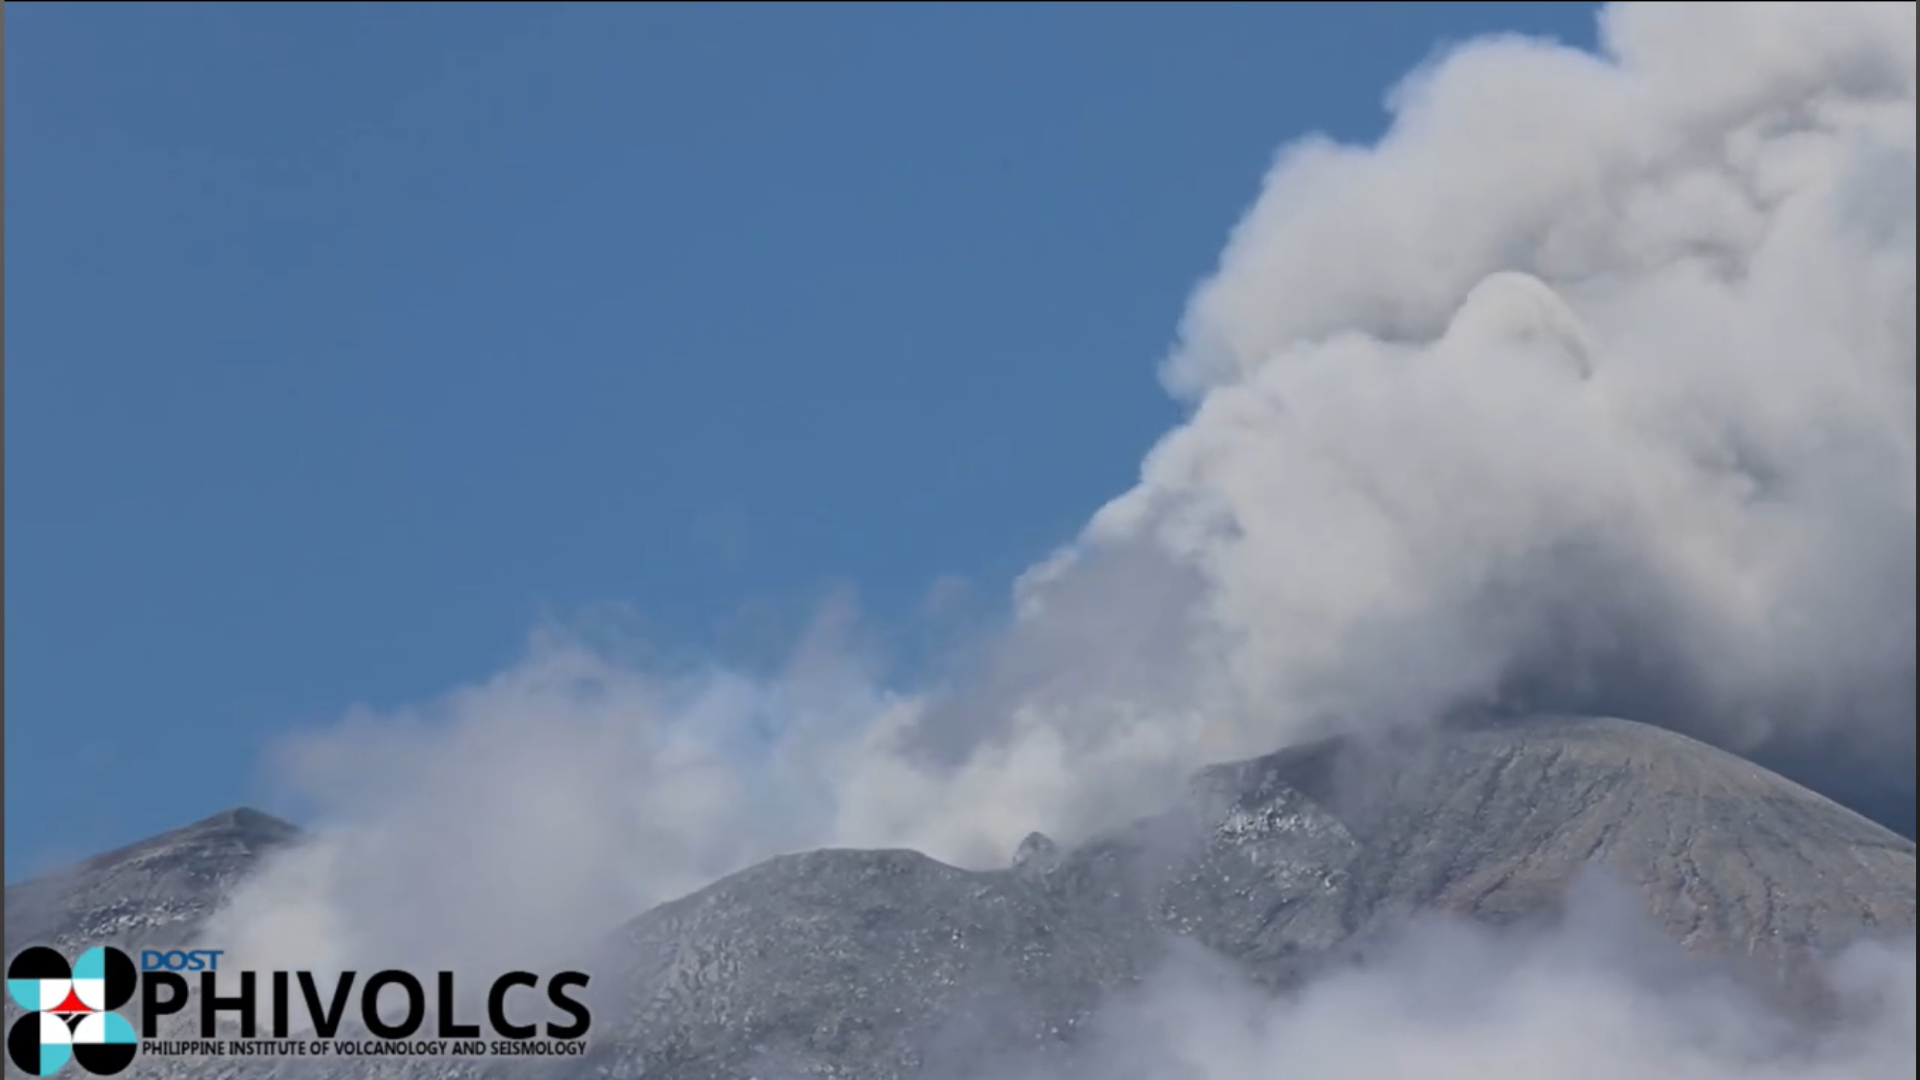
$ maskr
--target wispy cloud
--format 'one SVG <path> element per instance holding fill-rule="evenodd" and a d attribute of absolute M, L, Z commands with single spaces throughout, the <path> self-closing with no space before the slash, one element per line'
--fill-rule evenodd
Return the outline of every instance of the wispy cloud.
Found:
<path fill-rule="evenodd" d="M 1818 1022 L 1791 1013 L 1725 976 L 1679 962 L 1671 945 L 1638 920 L 1630 901 L 1597 884 L 1582 891 L 1569 918 L 1547 931 L 1518 935 L 1442 921 L 1417 924 L 1366 965 L 1344 969 L 1283 998 L 1257 989 L 1226 965 L 1197 952 L 1181 953 L 1138 990 L 1118 997 L 1093 1020 L 1086 1035 L 1065 1060 L 1010 1059 L 966 1080 L 1269 1080 L 1274 1077 L 1463 1080 L 1631 1080 L 1650 1076 L 1680 1080 L 1890 1080 L 1911 1075 L 1915 1065 L 1915 960 L 1911 945 L 1862 944 L 1831 960 L 1824 974 L 1835 995 Z"/>

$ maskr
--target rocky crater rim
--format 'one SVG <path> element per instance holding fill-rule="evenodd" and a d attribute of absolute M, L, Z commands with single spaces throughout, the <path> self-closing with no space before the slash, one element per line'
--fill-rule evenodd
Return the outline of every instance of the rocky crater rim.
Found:
<path fill-rule="evenodd" d="M 679 899 L 687 899 L 771 866 L 861 854 L 874 866 L 924 860 L 961 874 L 1017 872 L 1025 877 L 1055 870 L 1075 850 L 1117 840 L 1180 816 L 1220 817 L 1238 806 L 1258 804 L 1291 792 L 1339 818 L 1340 788 L 1357 784 L 1390 789 L 1397 774 L 1432 766 L 1446 755 L 1493 756 L 1512 752 L 1575 753 L 1586 768 L 1626 774 L 1632 782 L 1709 789 L 1743 798 L 1791 798 L 1816 807 L 1846 825 L 1856 844 L 1914 853 L 1914 842 L 1842 805 L 1746 759 L 1668 729 L 1616 717 L 1533 714 L 1451 718 L 1445 723 L 1330 736 L 1288 746 L 1266 754 L 1202 767 L 1190 775 L 1184 800 L 1176 797 L 1168 808 L 1063 844 L 1039 831 L 1028 833 L 1003 871 L 963 869 L 909 848 L 823 848 L 783 854 L 731 873 Z M 239 806 L 11 885 L 9 889 L 48 883 L 107 868 L 162 850 L 235 840 L 265 849 L 296 843 L 314 835 L 296 825 L 252 807 Z"/>
<path fill-rule="evenodd" d="M 957 876 L 1042 878 L 1077 858 L 1142 845 L 1177 845 L 1181 838 L 1203 843 L 1207 833 L 1250 808 L 1269 807 L 1277 800 L 1309 806 L 1325 820 L 1349 822 L 1357 804 L 1371 814 L 1433 789 L 1408 779 L 1460 778 L 1498 784 L 1508 765 L 1522 755 L 1537 757 L 1584 779 L 1611 777 L 1649 804 L 1660 797 L 1727 798 L 1742 802 L 1794 804 L 1832 825 L 1826 837 L 1855 850 L 1880 849 L 1911 857 L 1916 849 L 1912 841 L 1833 800 L 1746 759 L 1668 729 L 1616 717 L 1538 714 L 1476 718 L 1354 735 L 1337 735 L 1288 746 L 1268 754 L 1202 767 L 1190 776 L 1185 798 L 1176 798 L 1164 809 L 1064 844 L 1038 831 L 1027 834 L 1003 868 L 968 869 L 910 849 L 823 848 L 786 854 L 739 870 L 656 909 L 677 909 L 804 865 L 811 874 L 858 866 L 867 874 L 901 873 L 917 863 Z"/>

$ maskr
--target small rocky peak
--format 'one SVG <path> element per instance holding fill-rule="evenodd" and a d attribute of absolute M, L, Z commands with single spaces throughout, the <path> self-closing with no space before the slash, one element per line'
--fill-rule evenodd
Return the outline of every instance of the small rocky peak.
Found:
<path fill-rule="evenodd" d="M 244 850 L 263 850 L 295 842 L 303 838 L 302 830 L 290 823 L 249 807 L 236 807 L 142 842 L 146 845 L 174 846 L 183 843 L 226 846 L 235 845 Z"/>
<path fill-rule="evenodd" d="M 1021 841 L 1013 857 L 1012 866 L 1014 870 L 1026 874 L 1044 874 L 1058 865 L 1060 858 L 1058 846 L 1053 840 L 1039 832 L 1032 832 Z"/>

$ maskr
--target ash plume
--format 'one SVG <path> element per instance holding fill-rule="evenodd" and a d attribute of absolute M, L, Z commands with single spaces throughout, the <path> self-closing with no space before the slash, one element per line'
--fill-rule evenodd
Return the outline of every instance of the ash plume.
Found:
<path fill-rule="evenodd" d="M 1033 829 L 1070 841 L 1160 806 L 1199 767 L 1315 737 L 1430 723 L 1463 709 L 1610 713 L 1664 726 L 1778 766 L 1844 801 L 1911 809 L 1915 755 L 1915 7 L 1911 3 L 1624 3 L 1605 8 L 1598 55 L 1521 37 L 1470 41 L 1414 73 L 1393 91 L 1391 130 L 1366 147 L 1309 137 L 1285 146 L 1187 314 L 1161 376 L 1191 412 L 1143 461 L 1139 481 L 1015 585 L 1008 621 L 940 686 L 895 685 L 826 621 L 777 675 L 649 670 L 548 632 L 515 668 L 414 710 L 356 717 L 282 745 L 273 766 L 284 789 L 314 803 L 330 836 L 282 859 L 233 902 L 217 931 L 237 956 L 314 966 L 455 961 L 493 966 L 557 948 L 762 857 L 824 845 L 911 847 L 962 866 L 998 866 Z M 1311 1076 L 1433 1075 L 1526 1076 L 1527 1045 L 1634 1039 L 1616 1074 L 1716 1078 L 1765 1047 L 1722 997 L 1688 998 L 1734 1049 L 1685 1045 L 1612 973 L 1549 978 L 1536 960 L 1514 960 L 1485 1017 L 1511 1044 L 1413 1020 L 1431 1001 L 1375 996 L 1413 976 L 1388 966 L 1242 1020 L 1241 1059 L 1198 1058 L 1158 1075 L 1230 1080 L 1285 1063 Z M 1812 1068 L 1795 1076 L 1911 1075 L 1911 1019 Z M 1353 1062 L 1311 1056 L 1319 1030 L 1411 1032 L 1358 1047 Z M 1890 962 L 1911 1016 L 1912 946 Z"/>

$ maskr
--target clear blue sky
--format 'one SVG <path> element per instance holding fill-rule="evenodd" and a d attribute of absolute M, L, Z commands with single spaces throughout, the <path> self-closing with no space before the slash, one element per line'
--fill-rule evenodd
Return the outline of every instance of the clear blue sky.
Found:
<path fill-rule="evenodd" d="M 993 593 L 1132 481 L 1141 454 L 1177 417 L 1153 376 L 1190 286 L 1207 271 L 1279 143 L 1310 130 L 1371 139 L 1388 86 L 1443 41 L 1502 28 L 1591 42 L 1592 5 L 1567 3 L 679 5 L 10 3 L 7 8 L 5 774 L 7 879 L 253 799 L 260 747 L 287 727 L 329 721 L 355 702 L 389 706 L 424 699 L 509 663 L 541 618 L 627 604 L 664 645 L 750 650 L 756 610 L 790 619 L 843 581 L 881 621 L 904 620 L 937 577 L 959 574 Z"/>

